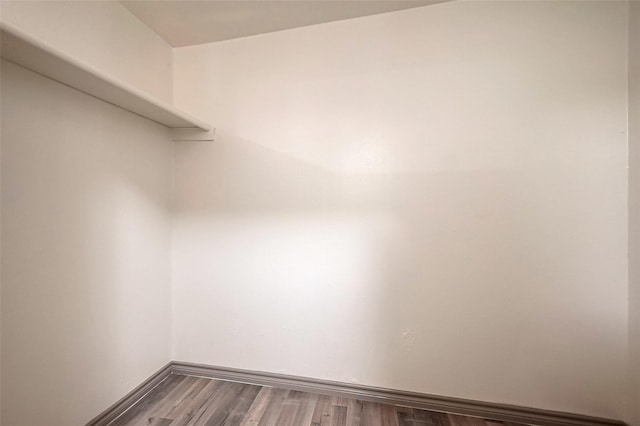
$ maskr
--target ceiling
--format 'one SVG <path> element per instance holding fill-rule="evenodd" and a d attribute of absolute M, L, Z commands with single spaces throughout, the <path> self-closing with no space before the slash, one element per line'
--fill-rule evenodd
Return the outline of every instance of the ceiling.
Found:
<path fill-rule="evenodd" d="M 445 1 L 443 0 L 326 0 L 246 1 L 242 0 L 212 1 L 201 1 L 181 0 L 159 1 L 137 0 L 139 1 L 120 1 L 124 6 L 171 45 L 177 47 L 213 42 L 322 23 L 418 7 Z"/>

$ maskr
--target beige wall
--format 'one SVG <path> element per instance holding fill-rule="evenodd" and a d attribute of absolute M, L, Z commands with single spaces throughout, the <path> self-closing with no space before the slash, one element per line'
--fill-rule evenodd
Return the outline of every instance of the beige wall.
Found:
<path fill-rule="evenodd" d="M 14 426 L 42 424 L 60 425 L 83 424 L 123 396 L 171 359 L 170 212 L 172 145 L 167 129 L 3 61 L 2 74 L 2 294 L 2 407 L 0 421 Z M 83 61 L 168 103 L 172 100 L 172 49 L 117 2 L 24 2 L 4 1 L 0 3 L 1 19 Z"/>
<path fill-rule="evenodd" d="M 173 274 L 173 356 L 171 352 L 170 203 L 172 146 L 166 129 L 2 61 L 2 265 L 2 416 L 4 425 L 83 424 L 173 358 L 619 418 L 625 417 L 625 378 L 629 378 L 627 422 L 640 426 L 640 317 L 638 169 L 638 5 L 632 5 L 630 40 L 629 332 L 627 341 L 626 231 L 626 6 L 624 2 L 455 2 L 431 7 L 176 50 L 176 105 L 218 125 L 218 142 L 176 144 Z M 114 2 L 2 2 L 1 18 L 166 101 L 171 101 L 171 49 Z"/>
<path fill-rule="evenodd" d="M 12 24 L 52 45 L 68 54 L 160 99 L 170 103 L 172 99 L 172 49 L 164 40 L 143 24 L 117 1 L 13 1 L 1 0 L 0 5 L 0 20 Z"/>
<path fill-rule="evenodd" d="M 2 424 L 13 426 L 53 425 L 63 426 L 84 424 L 123 396 L 171 359 L 170 216 L 172 144 L 168 130 L 164 127 L 31 72 L 3 60 L 1 117 L 2 157 Z"/>
<path fill-rule="evenodd" d="M 630 386 L 629 397 L 629 411 L 627 421 L 631 426 L 640 426 L 640 3 L 632 1 L 630 5 L 629 36 L 629 166 L 630 174 L 629 197 L 629 322 L 630 351 L 629 356 L 629 382 Z"/>
<path fill-rule="evenodd" d="M 174 94 L 176 105 L 217 124 L 217 142 L 176 144 L 173 258 L 174 359 L 283 373 L 617 418 L 624 418 L 627 339 L 627 121 L 626 4 L 622 2 L 452 2 L 413 10 L 310 27 L 218 43 L 175 49 Z"/>

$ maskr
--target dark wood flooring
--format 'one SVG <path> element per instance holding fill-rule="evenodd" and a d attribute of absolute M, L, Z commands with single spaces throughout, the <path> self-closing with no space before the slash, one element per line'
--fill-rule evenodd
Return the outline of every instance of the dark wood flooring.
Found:
<path fill-rule="evenodd" d="M 434 412 L 303 392 L 180 375 L 171 375 L 139 401 L 122 416 L 113 422 L 111 426 L 185 426 L 189 425 L 208 426 L 228 425 L 245 426 L 469 426 L 516 426 L 497 421 Z"/>

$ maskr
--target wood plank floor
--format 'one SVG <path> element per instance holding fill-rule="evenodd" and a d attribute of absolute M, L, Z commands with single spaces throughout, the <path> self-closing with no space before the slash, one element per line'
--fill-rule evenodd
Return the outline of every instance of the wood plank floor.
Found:
<path fill-rule="evenodd" d="M 297 391 L 180 375 L 171 375 L 113 423 L 112 426 L 185 426 L 189 425 L 208 426 L 228 425 L 245 426 L 454 426 L 517 426 L 501 422 L 361 401 L 353 399 L 327 396 Z"/>

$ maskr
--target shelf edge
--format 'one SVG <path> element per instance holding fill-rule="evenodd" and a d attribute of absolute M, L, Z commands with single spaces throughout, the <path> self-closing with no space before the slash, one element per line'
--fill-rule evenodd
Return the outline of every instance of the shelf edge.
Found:
<path fill-rule="evenodd" d="M 64 52 L 4 21 L 0 21 L 0 55 L 7 60 L 95 97 L 170 128 L 196 128 L 208 133 L 212 130 L 212 126 L 155 98 L 144 92 Z"/>

